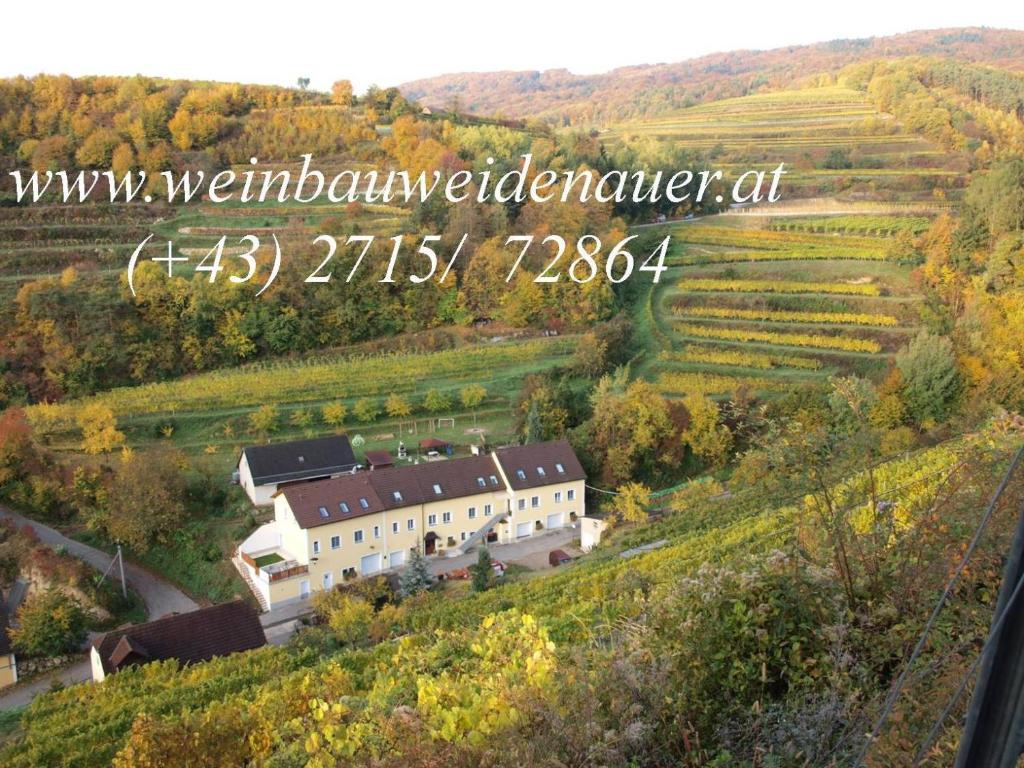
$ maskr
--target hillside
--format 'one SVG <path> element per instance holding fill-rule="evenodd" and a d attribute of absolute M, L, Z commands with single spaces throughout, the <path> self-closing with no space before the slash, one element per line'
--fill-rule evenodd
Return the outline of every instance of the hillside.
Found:
<path fill-rule="evenodd" d="M 621 68 L 597 75 L 575 75 L 565 70 L 456 73 L 409 82 L 399 86 L 405 96 L 431 106 L 447 108 L 456 102 L 460 109 L 476 114 L 542 118 L 552 120 L 570 119 L 575 123 L 605 123 L 626 118 L 658 114 L 685 106 L 753 93 L 766 88 L 781 88 L 822 72 L 833 72 L 854 62 L 911 56 L 945 57 L 1017 71 L 1024 70 L 1024 31 L 965 28 L 918 31 L 886 37 L 834 41 L 762 51 L 729 51 L 680 62 Z"/>

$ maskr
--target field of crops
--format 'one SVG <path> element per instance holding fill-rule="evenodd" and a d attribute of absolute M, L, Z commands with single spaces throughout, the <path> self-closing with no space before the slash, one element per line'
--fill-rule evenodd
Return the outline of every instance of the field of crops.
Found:
<path fill-rule="evenodd" d="M 546 370 L 566 362 L 576 346 L 574 337 L 544 337 L 522 341 L 484 343 L 428 353 L 400 353 L 309 359 L 304 361 L 257 364 L 170 381 L 112 390 L 84 400 L 35 405 L 28 409 L 29 418 L 39 433 L 70 445 L 76 440 L 76 416 L 84 405 L 95 402 L 110 408 L 129 437 L 152 438 L 153 427 L 165 423 L 175 424 L 175 442 L 190 440 L 202 446 L 217 441 L 217 431 L 230 422 L 239 421 L 244 429 L 245 418 L 259 405 L 277 405 L 286 417 L 299 410 L 317 416 L 322 405 L 342 403 L 348 410 L 347 426 L 369 426 L 354 414 L 354 405 L 361 400 L 373 401 L 382 420 L 384 398 L 391 394 L 403 395 L 415 412 L 421 411 L 423 398 L 427 390 L 438 390 L 452 405 L 438 416 L 449 416 L 465 410 L 459 403 L 459 390 L 470 384 L 481 384 L 488 392 L 482 408 L 499 412 L 507 426 L 508 406 L 526 374 Z M 331 431 L 331 426 L 314 423 L 303 430 Z"/>
<path fill-rule="evenodd" d="M 696 391 L 715 396 L 727 396 L 739 387 L 768 396 L 791 389 L 795 382 L 842 373 L 878 376 L 891 356 L 921 325 L 909 268 L 885 260 L 887 233 L 904 229 L 917 232 L 928 219 L 920 216 L 869 216 L 834 217 L 809 215 L 781 221 L 799 224 L 784 231 L 774 228 L 779 220 L 750 217 L 716 217 L 674 225 L 669 278 L 650 292 L 645 320 L 650 353 L 637 369 L 671 397 Z"/>
<path fill-rule="evenodd" d="M 804 195 L 841 191 L 852 185 L 865 185 L 874 189 L 895 192 L 926 191 L 937 187 L 953 190 L 963 181 L 960 175 L 967 167 L 966 157 L 944 151 L 922 137 L 904 130 L 891 115 L 880 113 L 858 92 L 838 85 L 758 94 L 708 103 L 647 120 L 619 125 L 612 132 L 613 141 L 649 140 L 668 141 L 713 154 L 715 167 L 737 175 L 757 163 L 774 168 L 781 160 L 789 167 L 782 186 L 786 193 L 798 192 Z"/>

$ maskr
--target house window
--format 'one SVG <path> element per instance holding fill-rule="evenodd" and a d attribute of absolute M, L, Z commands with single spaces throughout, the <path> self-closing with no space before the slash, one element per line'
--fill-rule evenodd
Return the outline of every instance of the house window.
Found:
<path fill-rule="evenodd" d="M 539 501 L 539 496 L 533 496 L 531 499 L 531 507 L 533 508 L 537 508 L 540 506 Z"/>
<path fill-rule="evenodd" d="M 516 472 L 518 479 L 521 480 L 525 481 L 526 479 L 526 475 L 524 470 L 520 469 Z"/>
<path fill-rule="evenodd" d="M 400 491 L 394 491 L 393 493 L 393 497 L 396 502 L 401 502 L 404 500 Z"/>
<path fill-rule="evenodd" d="M 475 519 L 476 517 L 476 507 L 469 507 L 468 510 L 468 515 L 469 519 Z"/>
<path fill-rule="evenodd" d="M 555 464 L 556 471 L 560 474 L 565 474 L 565 470 L 563 464 L 559 463 Z"/>
<path fill-rule="evenodd" d="M 331 537 L 330 542 L 331 549 L 336 549 L 340 548 L 341 544 L 339 535 L 335 535 Z"/>
<path fill-rule="evenodd" d="M 379 539 L 381 536 L 381 530 L 379 525 L 374 525 L 373 528 L 373 535 L 375 539 Z"/>
<path fill-rule="evenodd" d="M 393 534 L 398 534 L 400 529 L 400 525 L 399 522 L 395 521 L 393 522 L 392 523 L 392 530 Z"/>
<path fill-rule="evenodd" d="M 491 504 L 487 504 L 485 505 L 484 506 L 484 517 L 491 516 L 492 512 L 492 506 Z"/>
<path fill-rule="evenodd" d="M 486 482 L 484 478 L 482 477 L 478 477 L 477 480 L 478 486 L 482 488 L 486 487 Z"/>
<path fill-rule="evenodd" d="M 320 552 L 320 541 L 318 540 L 314 540 L 313 543 L 313 554 L 317 556 Z"/>
<path fill-rule="evenodd" d="M 428 517 L 428 527 L 432 527 L 436 526 L 437 522 L 437 518 L 436 514 L 429 514 Z"/>
<path fill-rule="evenodd" d="M 434 484 L 433 485 L 433 490 L 436 495 L 442 495 L 443 491 L 441 485 L 436 483 Z"/>
<path fill-rule="evenodd" d="M 339 508 L 343 514 L 349 514 L 350 509 L 346 502 L 339 502 Z"/>
<path fill-rule="evenodd" d="M 498 480 L 496 475 L 490 475 L 489 477 L 491 484 L 491 485 L 496 486 L 498 485 Z"/>
<path fill-rule="evenodd" d="M 415 522 L 414 518 L 409 518 L 407 521 L 407 530 L 411 531 L 415 530 Z"/>
<path fill-rule="evenodd" d="M 450 523 L 452 518 L 452 513 L 447 511 L 442 514 L 442 523 Z"/>
<path fill-rule="evenodd" d="M 570 501 L 574 501 L 575 499 L 575 489 L 569 489 L 567 492 L 567 500 Z"/>
<path fill-rule="evenodd" d="M 538 466 L 536 469 L 537 473 L 540 477 L 545 477 L 546 475 L 545 471 L 542 466 Z"/>
<path fill-rule="evenodd" d="M 327 508 L 323 506 L 321 506 L 318 510 L 321 517 L 324 518 L 328 518 L 329 516 L 329 512 Z"/>
<path fill-rule="evenodd" d="M 357 544 L 362 543 L 364 539 L 364 533 L 362 529 L 354 531 L 354 542 Z"/>
<path fill-rule="evenodd" d="M 467 537 L 467 533 L 464 531 L 462 532 L 461 533 L 461 540 L 464 541 L 465 541 Z"/>
<path fill-rule="evenodd" d="M 562 492 L 557 490 L 554 494 L 554 502 L 557 503 L 561 503 L 562 501 Z"/>
<path fill-rule="evenodd" d="M 518 500 L 518 509 L 521 511 L 526 509 L 526 500 L 525 498 L 521 498 L 519 499 Z"/>
<path fill-rule="evenodd" d="M 369 508 L 369 504 L 367 499 L 363 497 L 360 497 L 359 502 L 361 508 L 365 510 Z"/>

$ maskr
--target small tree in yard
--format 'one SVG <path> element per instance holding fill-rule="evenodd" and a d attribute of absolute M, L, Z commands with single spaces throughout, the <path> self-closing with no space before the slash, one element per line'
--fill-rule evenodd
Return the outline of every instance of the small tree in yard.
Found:
<path fill-rule="evenodd" d="M 474 592 L 480 592 L 485 591 L 491 587 L 494 579 L 493 563 L 488 548 L 484 546 L 479 549 L 477 564 L 471 567 L 472 575 L 472 588 Z"/>
<path fill-rule="evenodd" d="M 85 639 L 87 630 L 87 616 L 78 601 L 63 592 L 52 588 L 31 596 L 23 603 L 17 614 L 19 627 L 9 630 L 14 647 L 19 652 L 30 656 L 53 657 L 77 650 Z"/>
<path fill-rule="evenodd" d="M 487 391 L 484 387 L 478 384 L 471 384 L 461 390 L 459 394 L 462 406 L 473 411 L 474 419 L 474 424 L 476 423 L 477 413 L 477 409 L 486 397 Z"/>
<path fill-rule="evenodd" d="M 401 574 L 399 580 L 399 590 L 402 597 L 408 597 L 430 588 L 434 580 L 428 571 L 426 561 L 418 549 L 413 550 L 409 565 Z"/>

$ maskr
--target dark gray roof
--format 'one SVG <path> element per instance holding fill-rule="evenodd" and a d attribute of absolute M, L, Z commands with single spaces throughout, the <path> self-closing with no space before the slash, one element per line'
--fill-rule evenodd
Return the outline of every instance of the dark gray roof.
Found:
<path fill-rule="evenodd" d="M 342 435 L 247 447 L 243 449 L 255 486 L 312 479 L 350 471 L 357 463 L 347 436 Z"/>
<path fill-rule="evenodd" d="M 105 672 L 109 674 L 127 664 L 134 664 L 174 658 L 183 664 L 205 661 L 214 657 L 261 647 L 266 644 L 263 628 L 255 610 L 246 603 L 236 600 L 181 614 L 172 615 L 146 623 L 110 632 L 93 641 Z"/>

